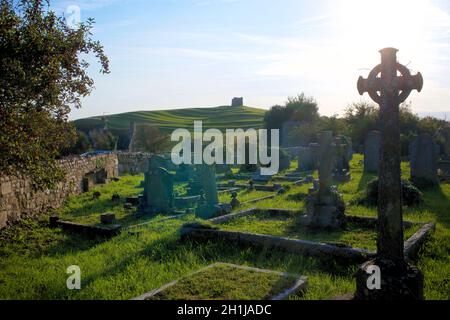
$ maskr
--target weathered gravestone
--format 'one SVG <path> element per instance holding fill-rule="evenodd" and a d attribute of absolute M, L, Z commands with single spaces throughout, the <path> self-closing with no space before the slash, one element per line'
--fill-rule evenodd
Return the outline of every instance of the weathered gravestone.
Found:
<path fill-rule="evenodd" d="M 420 186 L 435 185 L 439 183 L 437 174 L 438 166 L 439 146 L 434 141 L 432 137 L 428 134 L 422 134 L 417 137 L 414 140 L 410 145 L 410 159 L 411 179 L 416 185 Z"/>
<path fill-rule="evenodd" d="M 192 178 L 194 174 L 193 166 L 188 164 L 186 164 L 182 163 L 184 164 L 180 164 L 176 172 L 174 179 L 178 182 L 185 182 Z"/>
<path fill-rule="evenodd" d="M 341 135 L 342 136 L 338 136 L 343 140 L 347 147 L 346 148 L 346 153 L 347 157 L 346 161 L 349 162 L 353 159 L 353 155 L 354 151 L 353 148 L 353 144 L 351 138 L 347 136 Z"/>
<path fill-rule="evenodd" d="M 348 150 L 350 147 L 342 136 L 339 136 L 334 139 L 333 150 L 334 148 L 334 155 L 335 167 L 333 171 L 333 177 L 335 181 L 342 182 L 350 180 L 350 175 L 349 168 L 350 170 L 349 159 L 349 152 Z"/>
<path fill-rule="evenodd" d="M 299 148 L 298 159 L 298 171 L 312 171 L 317 169 L 318 163 L 318 157 L 319 149 L 320 147 L 318 143 L 310 143 L 308 147 L 301 147 Z"/>
<path fill-rule="evenodd" d="M 365 140 L 364 149 L 364 172 L 373 173 L 379 173 L 380 157 L 381 136 L 381 132 L 376 130 L 368 133 L 368 134 Z"/>
<path fill-rule="evenodd" d="M 444 160 L 450 160 L 450 126 L 448 126 L 443 128 L 438 131 L 438 136 L 442 139 L 443 143 L 442 144 L 442 148 L 443 156 Z"/>
<path fill-rule="evenodd" d="M 331 131 L 326 131 L 319 134 L 319 142 L 320 146 L 319 155 L 319 190 L 310 194 L 306 200 L 306 215 L 303 221 L 304 224 L 311 227 L 335 229 L 341 228 L 345 222 L 345 205 L 340 194 L 332 184 L 334 161 L 333 135 Z"/>
<path fill-rule="evenodd" d="M 397 62 L 396 54 L 397 50 L 393 48 L 387 48 L 380 51 L 381 55 L 381 64 L 375 67 L 370 73 L 368 79 L 358 78 L 358 90 L 361 95 L 367 92 L 374 101 L 380 105 L 381 141 L 381 149 L 379 181 L 378 228 L 377 251 L 377 258 L 362 265 L 356 276 L 357 290 L 355 295 L 356 299 L 386 300 L 423 299 L 423 276 L 420 270 L 406 262 L 404 254 L 403 223 L 401 196 L 400 144 L 399 113 L 399 106 L 409 95 L 412 90 L 421 91 L 423 83 L 421 73 L 413 76 L 407 68 Z M 373 277 L 378 277 L 374 282 Z M 375 283 L 376 287 L 371 286 Z"/>
<path fill-rule="evenodd" d="M 204 219 L 208 219 L 216 215 L 220 208 L 218 208 L 218 195 L 217 184 L 215 174 L 215 168 L 214 166 L 202 164 L 203 165 L 196 165 L 196 171 L 198 176 L 198 180 L 201 185 L 201 191 L 202 197 L 200 201 L 196 210 L 196 215 Z"/>
<path fill-rule="evenodd" d="M 149 161 L 148 170 L 145 174 L 144 187 L 144 192 L 141 199 L 140 208 L 140 212 L 149 214 L 158 213 L 167 213 L 171 211 L 173 207 L 173 175 L 164 168 L 165 159 L 157 155 L 153 155 Z"/>

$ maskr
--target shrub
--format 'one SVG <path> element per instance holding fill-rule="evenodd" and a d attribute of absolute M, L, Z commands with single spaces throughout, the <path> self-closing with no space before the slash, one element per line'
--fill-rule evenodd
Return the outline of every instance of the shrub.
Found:
<path fill-rule="evenodd" d="M 423 201 L 423 194 L 411 181 L 402 179 L 401 183 L 402 189 L 402 201 L 403 205 L 410 206 L 420 205 Z M 367 186 L 365 197 L 364 197 L 358 201 L 360 204 L 364 204 L 374 206 L 378 206 L 378 189 L 379 179 L 377 178 L 369 182 Z"/>

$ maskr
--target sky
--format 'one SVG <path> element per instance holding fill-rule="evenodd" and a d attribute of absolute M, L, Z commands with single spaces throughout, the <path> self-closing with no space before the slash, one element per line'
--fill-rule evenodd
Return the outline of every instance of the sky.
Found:
<path fill-rule="evenodd" d="M 399 48 L 398 59 L 414 73 L 420 71 L 425 79 L 422 93 L 413 92 L 408 99 L 416 113 L 450 117 L 450 0 L 188 0 L 53 0 L 52 8 L 59 13 L 70 17 L 74 5 L 80 9 L 81 21 L 91 17 L 96 21 L 92 38 L 101 41 L 110 60 L 111 75 L 101 75 L 94 59 L 88 58 L 91 63 L 89 71 L 95 82 L 95 89 L 90 96 L 84 99 L 82 108 L 71 112 L 71 119 L 141 110 L 153 110 L 230 105 L 232 97 L 244 97 L 244 105 L 268 109 L 275 104 L 283 104 L 289 96 L 294 96 L 302 92 L 317 99 L 321 115 L 341 115 L 347 106 L 362 99 L 369 100 L 367 94 L 361 98 L 356 89 L 356 81 L 360 75 L 366 77 L 371 69 L 380 62 L 379 50 L 385 47 Z"/>

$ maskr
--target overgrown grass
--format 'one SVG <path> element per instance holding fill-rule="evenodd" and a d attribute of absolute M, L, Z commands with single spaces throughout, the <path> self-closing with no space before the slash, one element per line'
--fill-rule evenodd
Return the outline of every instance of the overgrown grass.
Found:
<path fill-rule="evenodd" d="M 155 295 L 152 300 L 206 300 L 210 299 L 215 300 L 264 300 L 272 297 L 293 286 L 296 279 L 294 275 L 286 276 L 273 273 L 261 272 L 237 268 L 229 265 L 218 264 L 182 279 L 172 286 Z"/>
<path fill-rule="evenodd" d="M 0 231 L 0 299 L 128 299 L 142 294 L 215 262 L 219 261 L 281 271 L 308 276 L 309 288 L 304 296 L 291 298 L 312 299 L 327 299 L 355 290 L 353 274 L 357 266 L 347 267 L 340 266 L 331 261 L 321 261 L 311 258 L 269 250 L 242 248 L 223 242 L 202 244 L 182 243 L 178 241 L 180 228 L 184 223 L 194 221 L 196 217 L 189 215 L 177 219 L 158 221 L 156 217 L 153 223 L 136 228 L 108 241 L 99 239 L 91 240 L 81 236 L 67 233 L 59 229 L 49 229 L 46 222 L 48 217 L 42 217 L 43 221 L 26 219 L 12 228 Z M 425 203 L 417 208 L 405 208 L 405 219 L 420 222 L 435 221 L 438 227 L 432 238 L 425 246 L 415 264 L 425 273 L 425 295 L 427 299 L 450 299 L 450 200 L 450 184 L 443 184 L 438 188 L 424 192 Z M 97 207 L 90 193 L 72 199 L 59 211 L 63 216 L 76 218 L 86 222 L 97 223 L 100 211 L 115 211 L 120 220 L 130 219 L 132 213 L 120 212 L 122 205 L 109 203 L 111 194 L 117 192 L 123 196 L 137 194 L 141 191 L 137 187 L 142 177 L 122 177 L 120 181 L 101 187 L 101 196 Z M 307 193 L 308 185 L 295 187 L 283 195 L 251 205 L 266 208 L 275 207 L 302 210 L 303 204 L 302 199 Z M 370 177 L 362 173 L 361 156 L 356 156 L 352 162 L 352 181 L 338 186 L 348 203 L 358 192 L 362 192 Z M 71 265 L 80 265 L 82 273 L 82 289 L 73 291 L 66 289 L 66 268 Z M 350 205 L 346 208 L 349 215 L 376 216 L 376 208 Z M 404 177 L 408 177 L 407 165 L 403 163 Z M 353 239 L 355 247 L 362 243 L 362 239 Z"/>
<path fill-rule="evenodd" d="M 349 223 L 343 230 L 335 231 L 322 231 L 309 229 L 300 225 L 298 220 L 300 216 L 279 216 L 264 214 L 258 214 L 244 217 L 239 219 L 232 220 L 224 225 L 221 225 L 221 229 L 233 231 L 237 231 L 271 235 L 311 241 L 348 246 L 375 251 L 376 245 L 377 234 L 375 229 L 363 228 L 357 224 Z M 405 229 L 404 237 L 406 241 L 418 228 L 417 227 Z"/>
<path fill-rule="evenodd" d="M 124 176 L 120 178 L 120 181 L 112 182 L 107 185 L 96 186 L 90 191 L 77 196 L 70 197 L 64 206 L 58 210 L 58 214 L 62 219 L 85 224 L 98 224 L 100 219 L 100 215 L 104 213 L 111 212 L 115 213 L 118 223 L 124 224 L 131 223 L 134 219 L 131 211 L 124 210 L 124 206 L 126 197 L 137 196 L 144 190 L 140 187 L 140 183 L 143 179 L 143 175 L 137 175 L 135 176 Z M 115 194 L 120 195 L 120 201 L 113 201 L 111 197 Z M 94 192 L 100 192 L 100 198 L 94 198 Z"/>

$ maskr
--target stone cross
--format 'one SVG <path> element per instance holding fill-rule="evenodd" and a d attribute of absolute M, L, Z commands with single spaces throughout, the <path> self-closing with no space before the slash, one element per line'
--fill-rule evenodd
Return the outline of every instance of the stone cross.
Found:
<path fill-rule="evenodd" d="M 406 100 L 412 90 L 422 91 L 423 79 L 420 73 L 413 76 L 407 68 L 397 62 L 396 54 L 398 50 L 391 48 L 381 49 L 381 64 L 375 67 L 370 73 L 368 79 L 359 78 L 357 87 L 360 94 L 367 92 L 374 101 L 380 105 L 381 141 L 379 175 L 378 224 L 377 254 L 376 258 L 363 264 L 357 273 L 356 278 L 357 288 L 355 298 L 360 299 L 392 300 L 403 299 L 423 299 L 423 275 L 418 269 L 407 262 L 404 256 L 403 223 L 401 196 L 400 141 L 399 118 L 399 105 Z M 369 289 L 367 283 L 370 272 L 372 266 L 378 267 L 381 273 L 381 286 L 376 290 Z"/>
<path fill-rule="evenodd" d="M 367 92 L 374 101 L 380 105 L 381 141 L 381 150 L 379 180 L 379 227 L 377 247 L 379 256 L 392 260 L 404 260 L 403 228 L 401 196 L 400 143 L 399 116 L 399 105 L 406 100 L 412 90 L 422 91 L 423 79 L 420 73 L 413 76 L 407 68 L 397 62 L 396 54 L 398 50 L 393 48 L 386 48 L 381 50 L 381 63 L 370 72 L 368 79 L 359 78 L 357 87 L 360 94 Z"/>

